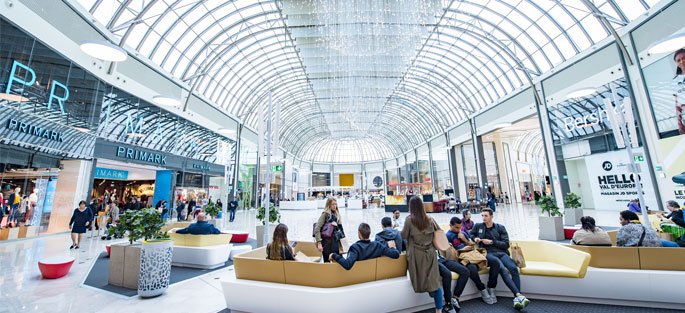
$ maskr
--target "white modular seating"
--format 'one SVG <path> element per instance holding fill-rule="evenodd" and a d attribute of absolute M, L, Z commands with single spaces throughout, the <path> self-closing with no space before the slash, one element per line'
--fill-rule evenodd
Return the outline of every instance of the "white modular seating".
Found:
<path fill-rule="evenodd" d="M 177 266 L 198 268 L 207 269 L 211 269 L 222 266 L 228 261 L 232 248 L 233 244 L 224 244 L 222 245 L 206 246 L 202 247 L 180 246 L 174 246 L 173 248 L 172 265 Z"/>
<path fill-rule="evenodd" d="M 433 307 L 433 300 L 425 293 L 415 294 L 408 277 L 395 278 L 336 288 L 321 288 L 237 279 L 233 276 L 222 282 L 227 307 L 233 312 L 272 312 L 295 313 L 320 312 L 324 307 L 328 313 L 345 312 L 415 312 Z M 673 271 L 606 269 L 589 267 L 585 278 L 572 278 L 526 275 L 521 275 L 522 293 L 532 300 L 542 299 L 586 303 L 608 304 L 656 308 L 679 309 L 685 308 L 685 297 L 682 287 L 685 280 L 685 272 Z M 478 291 L 470 280 L 460 298 L 463 301 L 479 297 Z M 499 296 L 513 297 L 500 277 L 496 290 Z M 481 276 L 482 282 L 487 282 L 487 274 Z M 263 301 L 263 299 L 276 299 L 273 301 Z M 457 281 L 453 281 L 452 288 Z"/>
<path fill-rule="evenodd" d="M 279 204 L 279 209 L 286 210 L 316 210 L 317 208 L 317 204 L 318 204 L 317 200 L 303 200 L 299 201 L 280 201 Z"/>

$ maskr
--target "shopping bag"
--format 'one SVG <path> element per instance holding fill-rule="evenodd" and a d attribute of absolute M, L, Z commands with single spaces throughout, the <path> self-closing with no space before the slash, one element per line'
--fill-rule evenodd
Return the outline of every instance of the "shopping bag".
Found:
<path fill-rule="evenodd" d="M 517 243 L 516 244 L 511 246 L 511 256 L 518 268 L 525 268 L 526 266 L 524 257 L 521 249 Z"/>

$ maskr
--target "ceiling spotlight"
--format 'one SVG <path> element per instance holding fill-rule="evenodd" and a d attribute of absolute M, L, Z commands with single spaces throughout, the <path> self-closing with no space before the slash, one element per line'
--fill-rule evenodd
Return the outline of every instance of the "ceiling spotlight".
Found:
<path fill-rule="evenodd" d="M 224 134 L 234 134 L 237 132 L 233 129 L 229 128 L 219 128 L 218 132 Z"/>
<path fill-rule="evenodd" d="M 117 62 L 125 61 L 127 59 L 127 55 L 126 51 L 122 48 L 109 42 L 96 40 L 88 40 L 90 41 L 85 41 L 80 44 L 80 49 L 85 53 L 92 57 L 102 60 L 106 61 Z"/>
<path fill-rule="evenodd" d="M 685 33 L 677 33 L 679 34 L 672 35 L 657 41 L 651 44 L 648 48 L 648 53 L 653 54 L 669 53 L 685 47 Z"/>
<path fill-rule="evenodd" d="M 11 94 L 5 93 L 0 93 L 0 99 L 2 100 L 6 100 L 12 102 L 25 102 L 29 101 L 29 99 L 20 95 Z"/>
<path fill-rule="evenodd" d="M 160 105 L 167 106 L 178 106 L 181 104 L 179 99 L 171 97 L 158 95 L 153 97 L 153 102 Z"/>
<path fill-rule="evenodd" d="M 74 129 L 82 132 L 87 133 L 90 131 L 88 128 L 80 127 L 73 127 Z"/>
<path fill-rule="evenodd" d="M 127 136 L 134 137 L 145 137 L 146 135 L 141 133 L 137 133 L 133 132 L 134 133 L 127 133 Z"/>
<path fill-rule="evenodd" d="M 198 154 L 201 156 L 206 156 L 204 157 L 211 156 L 213 155 L 213 153 L 209 153 L 206 152 Z"/>
<path fill-rule="evenodd" d="M 585 87 L 583 88 L 578 89 L 568 92 L 567 97 L 568 99 L 579 98 L 585 97 L 593 94 L 597 92 L 597 89 L 593 87 Z"/>

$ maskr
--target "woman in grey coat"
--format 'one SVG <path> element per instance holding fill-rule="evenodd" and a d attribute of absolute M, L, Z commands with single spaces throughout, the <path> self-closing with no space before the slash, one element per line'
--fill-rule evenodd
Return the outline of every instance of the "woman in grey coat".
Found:
<path fill-rule="evenodd" d="M 433 244 L 433 235 L 435 231 L 439 229 L 438 224 L 431 218 L 426 215 L 423 206 L 423 201 L 418 197 L 415 196 L 410 199 L 409 204 L 410 215 L 406 218 L 402 232 L 402 238 L 407 240 L 407 264 L 410 278 L 413 288 L 416 293 L 428 292 L 434 299 L 436 312 L 442 312 L 443 302 L 443 294 L 438 266 L 438 261 L 435 248 Z"/>

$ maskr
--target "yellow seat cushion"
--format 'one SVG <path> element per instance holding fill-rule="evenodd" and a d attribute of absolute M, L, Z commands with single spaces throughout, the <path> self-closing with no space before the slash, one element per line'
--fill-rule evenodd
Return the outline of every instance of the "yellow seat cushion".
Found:
<path fill-rule="evenodd" d="M 566 266 L 557 263 L 540 261 L 528 261 L 527 259 L 525 268 L 520 268 L 519 272 L 524 275 L 550 276 L 559 277 L 578 277 L 578 271 Z"/>
<path fill-rule="evenodd" d="M 520 270 L 522 274 L 530 275 L 551 276 L 578 278 L 584 278 L 591 258 L 589 253 L 560 245 L 552 242 L 539 240 L 532 241 L 512 240 L 512 244 L 517 243 L 521 248 L 526 264 L 526 268 Z"/>
<path fill-rule="evenodd" d="M 478 271 L 479 274 L 488 274 L 489 272 L 489 268 L 486 268 Z M 458 273 L 452 272 L 451 273 L 452 280 L 457 280 L 459 277 Z"/>
<path fill-rule="evenodd" d="M 202 235 L 184 234 L 178 234 L 174 232 L 168 232 L 169 237 L 174 240 L 174 245 L 177 246 L 202 247 L 213 246 L 218 245 L 229 244 L 232 236 L 232 234 L 223 233 L 221 234 Z"/>

